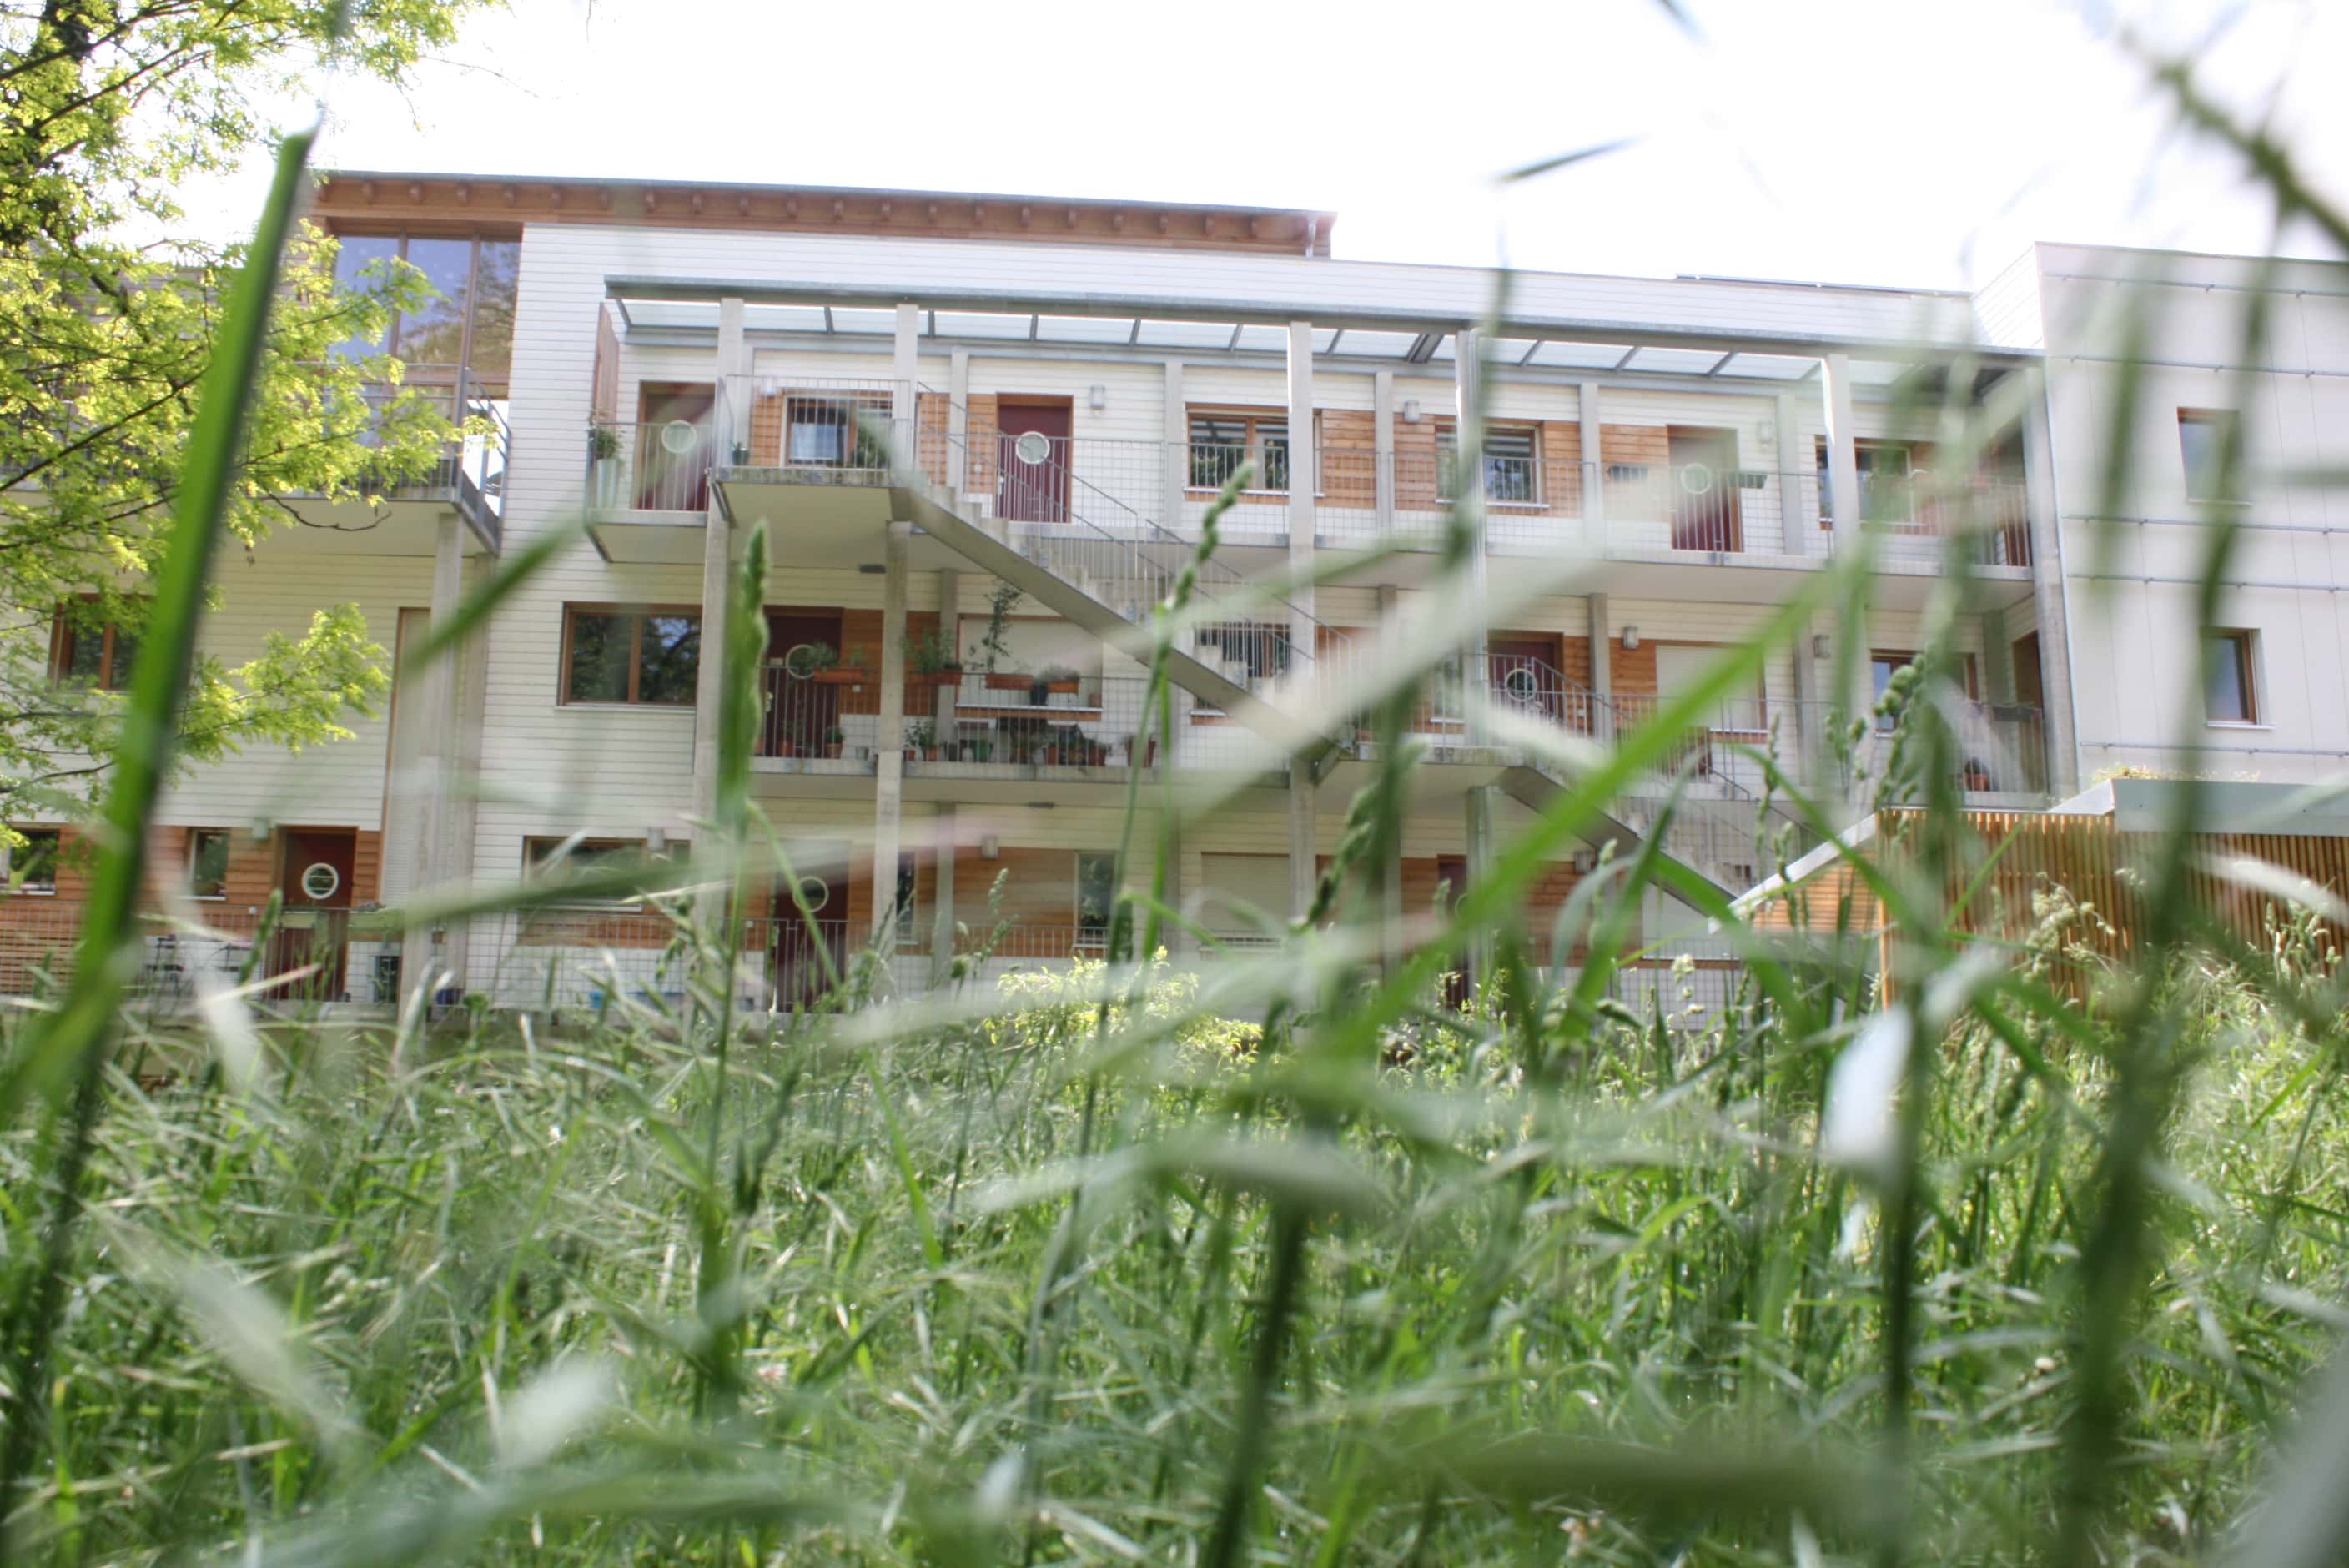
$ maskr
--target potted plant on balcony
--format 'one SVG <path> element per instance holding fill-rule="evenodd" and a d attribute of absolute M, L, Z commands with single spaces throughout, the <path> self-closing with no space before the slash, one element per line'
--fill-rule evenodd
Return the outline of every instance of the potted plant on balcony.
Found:
<path fill-rule="evenodd" d="M 825 737 L 826 757 L 833 759 L 841 758 L 844 742 L 844 732 L 836 725 L 827 729 Z"/>
<path fill-rule="evenodd" d="M 983 764 L 991 760 L 993 747 L 992 737 L 982 735 L 968 739 L 964 744 L 965 759 Z"/>
<path fill-rule="evenodd" d="M 962 665 L 958 651 L 942 629 L 929 629 L 906 634 L 903 642 L 907 663 L 907 687 L 931 689 L 958 684 L 962 674 Z"/>
<path fill-rule="evenodd" d="M 1068 666 L 1056 665 L 1047 666 L 1033 676 L 1030 683 L 1030 698 L 1032 706 L 1045 706 L 1057 696 L 1073 696 L 1080 689 L 1081 678 L 1077 671 Z M 1071 706 L 1065 703 L 1056 703 L 1051 706 Z"/>
<path fill-rule="evenodd" d="M 588 431 L 591 480 L 590 494 L 593 505 L 610 506 L 621 491 L 620 459 L 622 447 L 619 430 L 603 421 L 591 419 Z"/>
<path fill-rule="evenodd" d="M 909 722 L 905 729 L 905 748 L 906 760 L 936 760 L 936 748 L 934 727 L 926 719 Z"/>

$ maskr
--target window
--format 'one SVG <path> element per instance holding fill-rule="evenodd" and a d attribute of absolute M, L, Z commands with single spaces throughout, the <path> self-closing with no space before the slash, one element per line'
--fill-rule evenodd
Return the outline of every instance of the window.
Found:
<path fill-rule="evenodd" d="M 446 372 L 463 366 L 502 397 L 511 364 L 520 242 L 513 238 L 426 236 L 392 234 L 340 236 L 336 262 L 336 289 L 352 294 L 368 286 L 365 268 L 401 257 L 423 273 L 434 293 L 416 309 L 395 316 L 387 340 L 347 339 L 333 351 L 345 357 L 388 351 L 411 366 Z"/>
<path fill-rule="evenodd" d="M 1225 623 L 1199 626 L 1195 634 L 1195 650 L 1201 658 L 1213 665 L 1218 657 L 1226 667 L 1237 666 L 1236 674 L 1245 675 L 1244 684 L 1277 679 L 1287 674 L 1290 660 L 1289 632 L 1288 626 L 1245 623 Z"/>
<path fill-rule="evenodd" d="M 2249 725 L 2260 723 L 2256 671 L 2256 633 L 2241 630 L 2224 630 L 2207 633 L 2203 640 L 2206 717 L 2211 723 Z"/>
<path fill-rule="evenodd" d="M 887 397 L 861 395 L 826 395 L 788 394 L 786 397 L 785 462 L 790 465 L 837 468 L 876 469 L 887 466 L 884 445 L 869 422 L 889 419 L 893 408 Z"/>
<path fill-rule="evenodd" d="M 529 880 L 553 873 L 564 878 L 583 878 L 639 866 L 647 860 L 664 860 L 681 853 L 685 846 L 673 841 L 659 854 L 648 854 L 646 841 L 616 838 L 526 838 L 524 844 L 524 876 Z M 602 897 L 584 895 L 564 900 L 561 906 L 587 909 L 636 909 L 643 903 L 640 896 L 626 893 Z"/>
<path fill-rule="evenodd" d="M 58 609 L 52 625 L 50 677 L 59 683 L 112 691 L 128 687 L 139 642 L 137 634 L 104 620 L 97 598 L 83 598 Z"/>
<path fill-rule="evenodd" d="M 561 701 L 566 704 L 602 703 L 689 707 L 694 703 L 698 678 L 699 624 L 698 612 L 677 607 L 634 608 L 566 605 Z"/>
<path fill-rule="evenodd" d="M 197 828 L 189 830 L 187 840 L 188 892 L 192 898 L 217 901 L 226 897 L 231 840 L 227 830 Z"/>
<path fill-rule="evenodd" d="M 13 894 L 52 895 L 57 892 L 57 873 L 61 854 L 62 832 L 57 829 L 23 828 L 16 830 L 26 842 L 0 851 L 0 869 L 5 869 L 6 892 Z"/>
<path fill-rule="evenodd" d="M 926 947 L 927 936 L 922 932 L 918 908 L 918 875 L 916 860 L 909 855 L 902 855 L 898 860 L 895 901 L 896 935 L 901 950 L 920 951 Z"/>
<path fill-rule="evenodd" d="M 1893 676 L 1898 671 L 1914 663 L 1917 656 L 1913 651 L 1876 650 L 1871 653 L 1871 672 L 1873 697 L 1879 704 L 1888 691 Z M 1888 731 L 1896 727 L 1897 716 L 1886 715 L 1878 717 L 1876 722 L 1878 729 Z"/>
<path fill-rule="evenodd" d="M 2186 494 L 2190 500 L 2208 502 L 2231 502 L 2239 500 L 2222 471 L 2227 446 L 2234 438 L 2236 416 L 2229 411 L 2179 409 L 2178 418 Z"/>
<path fill-rule="evenodd" d="M 1115 857 L 1110 853 L 1081 851 L 1076 855 L 1076 892 L 1077 940 L 1080 946 L 1097 948 L 1105 944 L 1116 894 Z"/>
<path fill-rule="evenodd" d="M 1541 503 L 1537 430 L 1531 425 L 1486 425 L 1484 460 L 1487 502 L 1499 505 L 1537 505 Z M 1456 494 L 1453 480 L 1457 463 L 1458 438 L 1455 423 L 1445 419 L 1437 425 L 1439 499 L 1451 500 Z"/>
<path fill-rule="evenodd" d="M 1904 444 L 1863 440 L 1855 443 L 1855 459 L 1857 475 L 1861 518 L 1872 521 L 1908 523 L 1914 521 L 1914 493 L 1911 449 Z M 1819 514 L 1823 527 L 1833 522 L 1833 501 L 1828 445 L 1823 438 L 1815 443 Z"/>
<path fill-rule="evenodd" d="M 1283 492 L 1289 489 L 1290 448 L 1288 419 L 1285 413 L 1247 410 L 1194 410 L 1189 414 L 1190 487 L 1210 490 L 1225 485 L 1245 461 L 1257 465 L 1250 487 L 1251 492 Z"/>

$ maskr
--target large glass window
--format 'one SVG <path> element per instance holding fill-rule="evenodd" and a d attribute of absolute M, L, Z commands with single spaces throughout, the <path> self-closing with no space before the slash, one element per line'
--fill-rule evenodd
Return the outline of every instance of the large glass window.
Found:
<path fill-rule="evenodd" d="M 1195 489 L 1220 489 L 1245 462 L 1256 463 L 1250 489 L 1256 491 L 1286 492 L 1290 483 L 1290 444 L 1287 416 L 1249 410 L 1195 410 L 1189 413 L 1189 484 Z"/>
<path fill-rule="evenodd" d="M 695 700 L 698 677 L 699 625 L 698 612 L 661 608 L 638 610 L 600 606 L 569 606 L 566 611 L 562 701 L 565 703 L 615 703 L 690 707 Z"/>
<path fill-rule="evenodd" d="M 1537 505 L 1541 500 L 1537 429 L 1531 425 L 1488 425 L 1484 432 L 1486 500 L 1491 503 L 1505 505 Z M 1456 426 L 1449 419 L 1437 426 L 1439 499 L 1451 500 L 1456 492 L 1453 480 L 1458 464 Z"/>
<path fill-rule="evenodd" d="M 187 848 L 188 890 L 191 897 L 211 900 L 226 898 L 231 841 L 228 830 L 198 828 L 189 830 Z"/>
<path fill-rule="evenodd" d="M 339 238 L 336 273 L 338 290 L 351 292 L 361 288 L 361 273 L 371 263 L 399 256 L 422 272 L 433 295 L 420 305 L 396 317 L 388 340 L 351 337 L 336 346 L 337 354 L 355 355 L 390 350 L 428 380 L 450 380 L 460 366 L 500 397 L 510 371 L 520 248 L 519 240 L 442 236 L 346 235 Z"/>

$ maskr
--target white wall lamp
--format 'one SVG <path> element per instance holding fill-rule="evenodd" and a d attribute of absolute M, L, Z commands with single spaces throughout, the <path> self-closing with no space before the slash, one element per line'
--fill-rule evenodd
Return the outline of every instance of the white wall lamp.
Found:
<path fill-rule="evenodd" d="M 1414 398 L 1404 400 L 1402 406 L 1402 418 L 1405 423 L 1413 424 L 1420 422 L 1422 417 L 1420 402 Z"/>
<path fill-rule="evenodd" d="M 989 833 L 982 836 L 979 842 L 980 858 L 984 861 L 992 861 L 999 857 L 999 841 L 997 834 Z"/>
<path fill-rule="evenodd" d="M 1622 648 L 1626 651 L 1636 651 L 1640 645 L 1639 628 L 1635 624 L 1624 627 L 1620 639 Z"/>
<path fill-rule="evenodd" d="M 1094 411 L 1105 410 L 1107 404 L 1107 395 L 1105 384 L 1092 384 L 1088 390 L 1088 407 Z"/>
<path fill-rule="evenodd" d="M 667 848 L 667 837 L 665 828 L 658 826 L 648 828 L 646 842 L 647 853 L 656 856 L 665 853 Z"/>
<path fill-rule="evenodd" d="M 1811 640 L 1811 647 L 1814 657 L 1823 659 L 1830 656 L 1830 640 L 1826 634 L 1816 634 Z"/>
<path fill-rule="evenodd" d="M 256 817 L 249 825 L 249 833 L 254 842 L 266 841 L 272 835 L 272 821 L 268 819 Z"/>

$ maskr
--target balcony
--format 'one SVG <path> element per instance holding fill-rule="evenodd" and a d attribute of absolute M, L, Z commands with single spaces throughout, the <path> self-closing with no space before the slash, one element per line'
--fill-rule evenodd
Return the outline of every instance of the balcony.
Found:
<path fill-rule="evenodd" d="M 370 445 L 380 439 L 390 418 L 435 417 L 469 432 L 449 440 L 422 473 L 358 477 L 351 493 L 331 500 L 315 493 L 282 497 L 289 510 L 320 533 L 365 533 L 374 553 L 430 556 L 436 550 L 437 520 L 453 509 L 468 526 L 468 553 L 496 553 L 502 547 L 506 474 L 512 452 L 506 394 L 455 366 L 409 366 L 406 381 L 365 386 L 366 418 L 358 438 Z M 305 530 L 288 538 L 293 546 L 324 547 Z"/>

